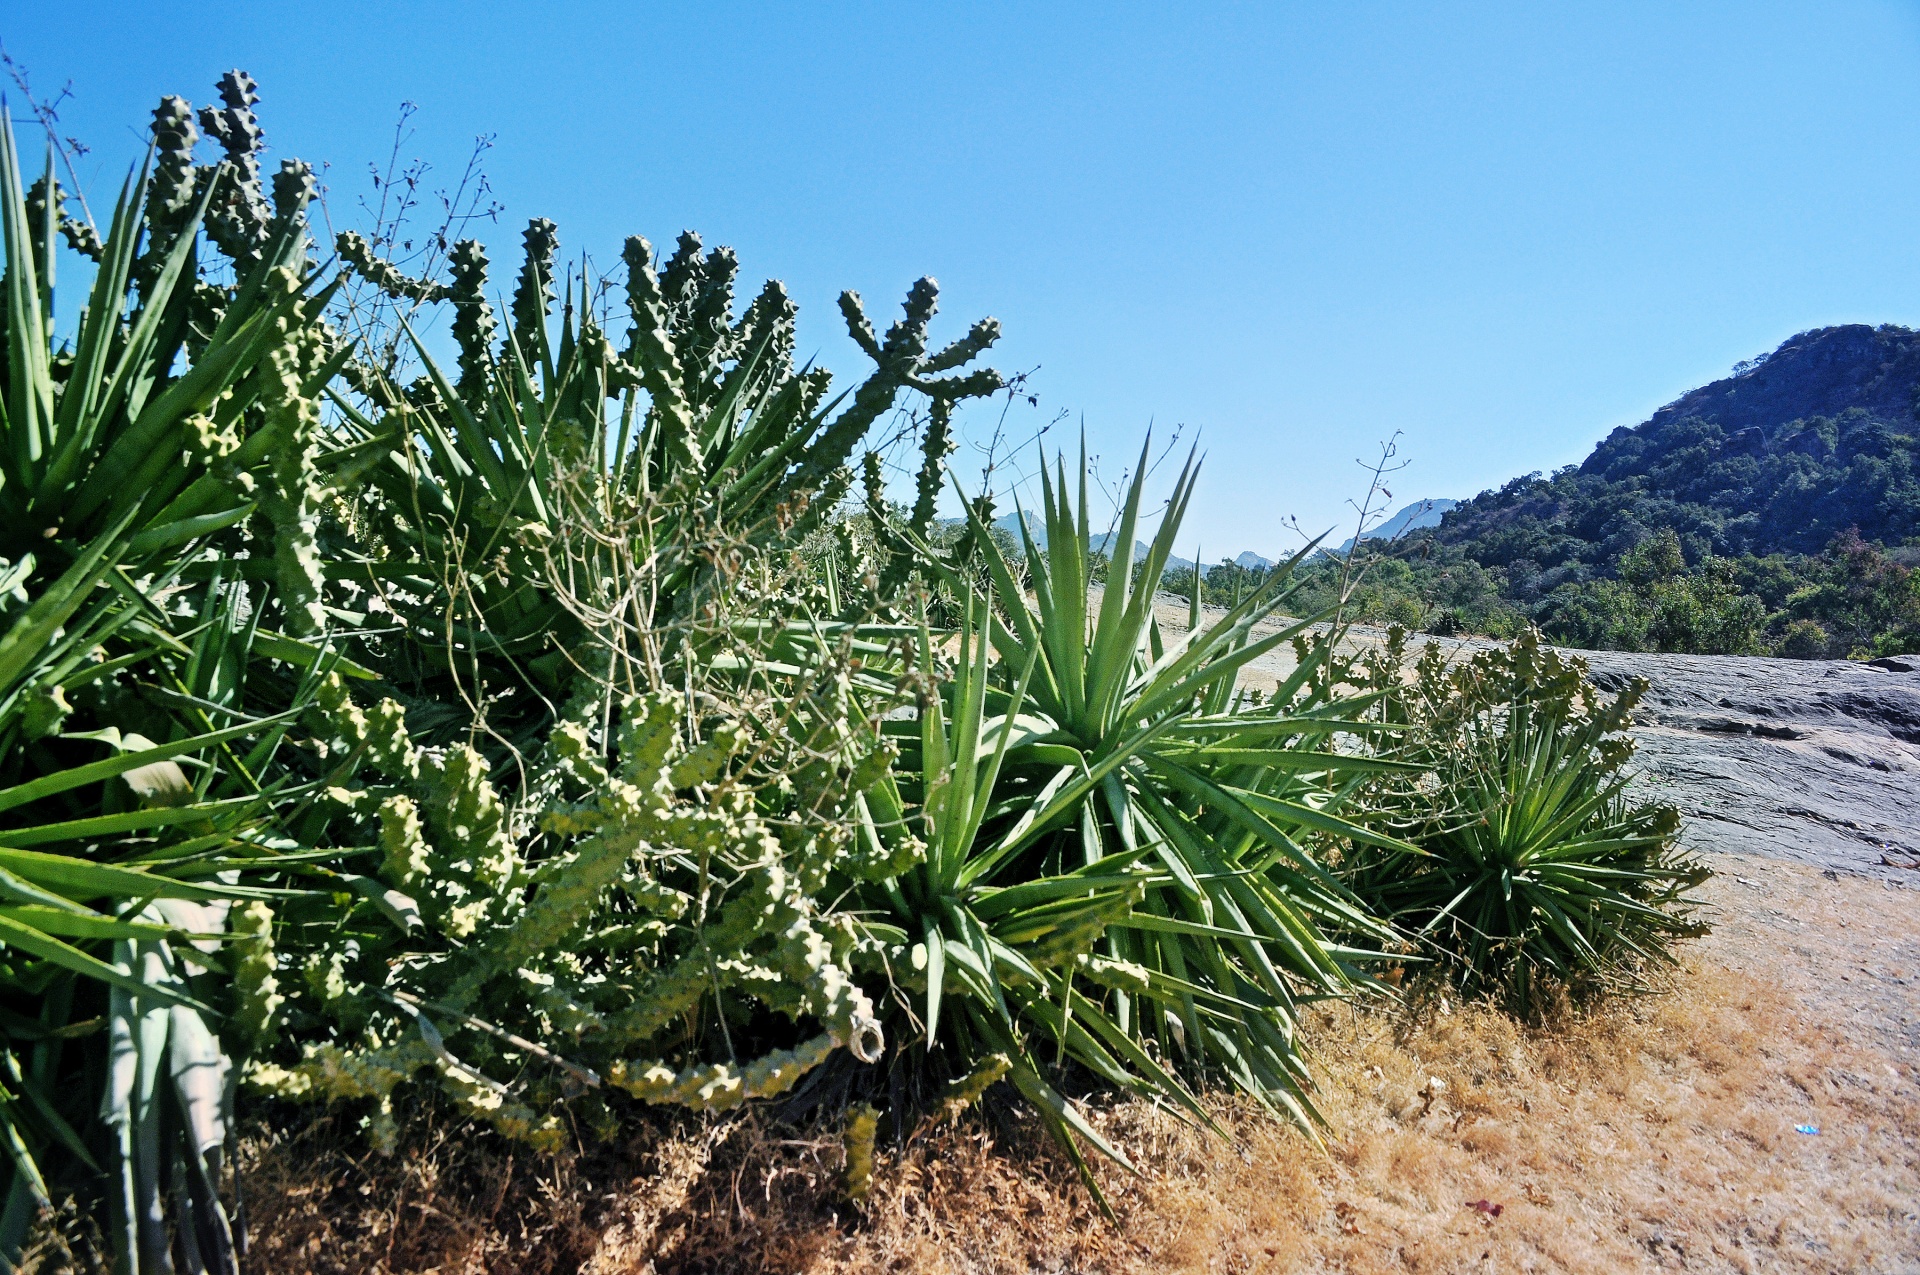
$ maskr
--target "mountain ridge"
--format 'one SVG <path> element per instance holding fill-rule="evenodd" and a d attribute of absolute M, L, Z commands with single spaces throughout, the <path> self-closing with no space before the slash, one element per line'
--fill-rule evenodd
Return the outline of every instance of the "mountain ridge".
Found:
<path fill-rule="evenodd" d="M 1683 394 L 1638 425 L 1615 428 L 1582 463 L 1547 476 L 1525 475 L 1449 510 L 1433 534 L 1438 544 L 1459 546 L 1483 566 L 1510 566 L 1523 561 L 1545 570 L 1574 561 L 1598 567 L 1664 526 L 1675 530 L 1689 556 L 1818 552 L 1852 525 L 1868 540 L 1895 544 L 1920 533 L 1920 474 L 1916 473 L 1914 390 L 1920 383 L 1920 332 L 1894 325 L 1852 324 L 1801 332 L 1761 358 L 1737 365 L 1732 374 Z"/>
<path fill-rule="evenodd" d="M 1920 332 L 1896 325 L 1848 324 L 1798 332 L 1772 351 L 1679 396 L 1636 425 L 1614 428 L 1575 466 L 1517 477 L 1446 512 L 1438 526 L 1392 545 L 1369 575 L 1370 599 L 1360 608 L 1400 622 L 1499 634 L 1534 623 L 1556 642 L 1601 649 L 1851 658 L 1920 652 L 1920 422 L 1914 413 L 1920 378 Z"/>

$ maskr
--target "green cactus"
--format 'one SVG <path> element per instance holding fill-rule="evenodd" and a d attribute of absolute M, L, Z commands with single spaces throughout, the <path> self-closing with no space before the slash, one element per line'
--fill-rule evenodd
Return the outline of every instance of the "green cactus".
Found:
<path fill-rule="evenodd" d="M 706 259 L 699 234 L 688 229 L 678 236 L 675 251 L 659 275 L 665 314 L 676 327 L 683 326 L 702 287 L 706 270 Z"/>
<path fill-rule="evenodd" d="M 624 359 L 639 369 L 640 378 L 652 399 L 652 410 L 662 422 L 665 454 L 669 465 L 684 471 L 701 465 L 702 457 L 695 434 L 692 410 L 685 393 L 685 376 L 674 340 L 668 331 L 669 308 L 664 283 L 653 273 L 653 248 L 643 236 L 628 237 L 623 255 L 628 268 L 627 300 L 632 317 Z"/>
<path fill-rule="evenodd" d="M 848 1199 L 857 1203 L 865 1200 L 871 1193 L 874 1151 L 879 1118 L 879 1112 L 870 1105 L 863 1104 L 848 1111 L 842 1135 L 844 1162 L 842 1181 L 843 1190 Z"/>
<path fill-rule="evenodd" d="M 451 285 L 448 293 L 454 305 L 453 334 L 459 348 L 457 389 L 461 398 L 470 405 L 484 399 L 488 380 L 493 367 L 492 349 L 496 327 L 494 313 L 485 293 L 488 262 L 483 246 L 476 240 L 469 239 L 456 242 L 450 254 Z"/>
<path fill-rule="evenodd" d="M 395 794 L 382 801 L 377 811 L 380 825 L 379 843 L 383 851 L 382 878 L 398 889 L 415 890 L 425 883 L 432 868 L 431 851 L 425 840 L 423 827 L 413 800 L 404 794 Z"/>
<path fill-rule="evenodd" d="M 519 344 L 523 356 L 532 361 L 545 344 L 545 323 L 554 299 L 554 261 L 558 247 L 557 226 L 548 218 L 533 218 L 523 233 L 525 257 L 511 305 L 514 341 Z"/>
<path fill-rule="evenodd" d="M 995 1052 L 983 1058 L 965 1075 L 949 1083 L 934 1111 L 934 1118 L 939 1121 L 952 1121 L 980 1099 L 993 1085 L 1005 1078 L 1012 1068 L 1012 1058 L 1004 1052 Z"/>
<path fill-rule="evenodd" d="M 285 999 L 280 993 L 272 935 L 273 915 L 270 905 L 257 900 L 232 909 L 229 925 L 233 940 L 236 1005 L 233 1020 L 242 1037 L 256 1049 L 272 1045 L 279 1035 L 279 1011 Z"/>
<path fill-rule="evenodd" d="M 259 159 L 266 141 L 253 108 L 259 101 L 256 83 L 246 72 L 234 69 L 221 78 L 216 87 L 223 105 L 202 107 L 198 121 L 208 137 L 220 144 L 226 153 L 215 192 L 215 200 L 206 217 L 207 236 L 243 270 L 257 261 L 268 238 L 272 215 L 262 189 Z"/>
<path fill-rule="evenodd" d="M 144 211 L 146 226 L 146 248 L 131 272 L 143 298 L 148 295 L 179 235 L 191 215 L 201 176 L 193 160 L 193 150 L 199 139 L 191 105 L 185 98 L 166 95 L 152 114 L 153 161 Z"/>
<path fill-rule="evenodd" d="M 824 913 L 819 894 L 830 872 L 858 861 L 855 839 L 824 827 L 805 837 L 769 820 L 737 772 L 754 739 L 741 720 L 712 720 L 688 743 L 693 701 L 683 694 L 653 692 L 619 699 L 610 752 L 582 721 L 562 721 L 546 748 L 560 790 L 530 829 L 519 835 L 479 753 L 465 744 L 432 751 L 399 742 L 403 715 L 392 701 L 362 709 L 337 673 L 324 678 L 309 723 L 323 739 L 340 810 L 376 825 L 383 883 L 408 897 L 388 908 L 416 907 L 425 932 L 367 931 L 366 948 L 334 942 L 305 956 L 295 997 L 302 1013 L 337 1024 L 335 1038 L 291 1061 L 263 1061 L 248 1074 L 253 1083 L 285 1096 L 372 1100 L 377 1139 L 395 1085 L 429 1071 L 451 1099 L 507 1136 L 545 1147 L 561 1127 L 553 1110 L 498 1068 L 498 1032 L 644 1101 L 719 1110 L 782 1092 L 840 1048 L 873 1062 L 884 1046 L 874 1007 L 850 973 L 855 928 Z M 797 1043 L 724 1064 L 683 1048 L 687 1021 L 751 1003 L 816 1029 Z M 795 813 L 852 808 L 847 782 L 877 783 L 891 752 L 872 741 L 823 772 L 820 792 L 791 798 Z M 475 1012 L 508 1026 L 480 1030 Z"/>
<path fill-rule="evenodd" d="M 356 231 L 344 231 L 336 237 L 335 248 L 341 259 L 363 278 L 395 299 L 431 303 L 448 299 L 453 293 L 452 289 L 429 279 L 415 279 L 406 275 L 390 261 L 376 256 L 371 245 Z"/>
<path fill-rule="evenodd" d="M 321 447 L 322 422 L 317 401 L 303 391 L 305 378 L 322 357 L 316 333 L 306 330 L 272 351 L 262 372 L 265 387 L 260 397 L 276 435 L 265 484 L 260 489 L 261 507 L 273 529 L 274 561 L 289 630 L 298 635 L 317 633 L 327 626 L 322 599 L 324 583 L 316 537 L 325 491 L 324 480 L 315 462 Z M 270 285 L 292 295 L 303 286 L 295 271 L 282 266 L 272 271 Z"/>

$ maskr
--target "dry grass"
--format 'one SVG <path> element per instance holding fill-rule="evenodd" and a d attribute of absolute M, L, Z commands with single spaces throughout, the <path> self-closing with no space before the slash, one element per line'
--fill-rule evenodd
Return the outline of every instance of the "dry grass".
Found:
<path fill-rule="evenodd" d="M 1919 1263 L 1920 1113 L 1908 1076 L 1803 1020 L 1785 996 L 1721 970 L 1695 967 L 1672 993 L 1546 1032 L 1526 1033 L 1486 1010 L 1453 1010 L 1403 1034 L 1375 1017 L 1341 1015 L 1325 1030 L 1321 1046 L 1333 1057 L 1327 1107 L 1340 1136 L 1324 1161 L 1302 1155 L 1297 1140 L 1244 1120 L 1245 1160 L 1214 1151 L 1153 1185 L 1133 1229 L 1163 1270 L 1544 1271 L 1606 1272 L 1639 1269 L 1862 1271 L 1907 1270 Z"/>
<path fill-rule="evenodd" d="M 252 1146 L 253 1270 L 277 1272 L 824 1271 L 1617 1271 L 1634 1269 L 1876 1271 L 1920 1266 L 1920 1112 L 1908 1067 L 1809 1018 L 1788 994 L 1701 959 L 1664 994 L 1533 1033 L 1486 1009 L 1436 1005 L 1416 1023 L 1400 1013 L 1325 1011 L 1313 1029 L 1328 1081 L 1322 1099 L 1336 1135 L 1325 1151 L 1240 1104 L 1220 1104 L 1233 1143 L 1198 1134 L 1140 1103 L 1118 1104 L 1097 1117 L 1141 1162 L 1143 1177 L 1105 1173 L 1124 1224 L 1116 1230 L 1096 1219 L 1060 1161 L 1015 1117 L 970 1121 L 881 1159 L 873 1198 L 858 1211 L 837 1200 L 838 1143 L 749 1120 L 659 1123 L 622 1144 L 563 1161 L 532 1161 L 469 1135 L 422 1127 L 403 1156 L 380 1162 L 331 1121 Z"/>

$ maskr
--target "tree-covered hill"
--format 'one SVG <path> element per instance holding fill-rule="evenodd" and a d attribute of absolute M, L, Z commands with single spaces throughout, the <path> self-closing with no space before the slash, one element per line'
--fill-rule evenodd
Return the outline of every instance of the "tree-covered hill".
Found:
<path fill-rule="evenodd" d="M 1920 384 L 1920 332 L 1897 326 L 1846 325 L 1809 331 L 1659 410 L 1644 424 L 1614 430 L 1578 467 L 1523 476 L 1449 510 L 1437 529 L 1398 542 L 1374 572 L 1374 593 L 1406 619 L 1417 602 L 1426 622 L 1500 631 L 1531 619 L 1560 641 L 1599 647 L 1853 655 L 1920 646 L 1920 600 L 1907 567 L 1920 558 L 1920 475 L 1916 475 L 1915 390 Z"/>
<path fill-rule="evenodd" d="M 1664 526 L 1675 530 L 1690 556 L 1818 552 L 1851 526 L 1869 540 L 1895 544 L 1920 532 L 1920 482 L 1915 479 L 1913 392 L 1920 379 L 1920 332 L 1893 326 L 1850 325 L 1804 333 L 1724 379 L 1685 395 L 1639 426 L 1617 428 L 1582 464 L 1547 477 L 1525 476 L 1449 511 L 1437 533 L 1438 543 L 1460 546 L 1485 565 L 1528 563 L 1544 571 L 1575 562 L 1602 565 Z"/>

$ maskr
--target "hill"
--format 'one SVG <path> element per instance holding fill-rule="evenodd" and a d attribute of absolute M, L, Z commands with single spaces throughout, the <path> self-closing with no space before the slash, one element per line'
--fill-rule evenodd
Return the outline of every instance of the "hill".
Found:
<path fill-rule="evenodd" d="M 1440 543 L 1464 546 L 1485 565 L 1527 561 L 1543 570 L 1571 563 L 1601 564 L 1663 526 L 1675 530 L 1690 556 L 1820 552 L 1850 526 L 1880 544 L 1899 543 L 1920 532 L 1920 482 L 1916 482 L 1914 390 L 1920 383 L 1920 333 L 1902 327 L 1851 325 L 1803 333 L 1731 375 L 1684 395 L 1639 426 L 1616 428 L 1581 465 L 1544 478 L 1530 474 L 1449 511 L 1436 535 Z"/>
<path fill-rule="evenodd" d="M 1920 646 L 1920 598 L 1908 567 L 1920 559 L 1920 424 L 1914 413 L 1920 379 L 1920 332 L 1892 325 L 1848 325 L 1808 331 L 1658 410 L 1643 424 L 1615 429 L 1579 466 L 1523 476 L 1450 509 L 1431 532 L 1401 539 L 1388 553 L 1399 565 L 1384 572 L 1388 583 L 1413 594 L 1438 622 L 1495 632 L 1532 620 L 1560 641 L 1596 647 L 1847 656 Z"/>

